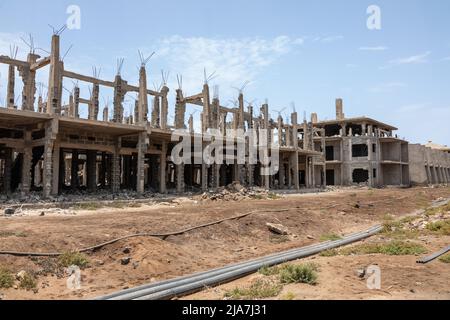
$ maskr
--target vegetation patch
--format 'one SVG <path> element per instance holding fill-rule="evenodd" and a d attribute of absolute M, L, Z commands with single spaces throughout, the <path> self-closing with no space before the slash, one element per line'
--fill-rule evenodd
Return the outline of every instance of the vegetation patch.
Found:
<path fill-rule="evenodd" d="M 287 265 L 281 268 L 280 273 L 279 271 L 280 279 L 281 283 L 285 284 L 296 283 L 304 283 L 312 285 L 316 285 L 318 276 L 317 273 L 317 266 L 313 264 L 309 263 L 308 264 L 294 265 Z"/>
<path fill-rule="evenodd" d="M 441 213 L 445 212 L 450 211 L 450 203 L 448 203 L 445 205 L 433 208 L 430 208 L 426 209 L 425 214 L 425 215 L 430 216 L 434 216 Z"/>
<path fill-rule="evenodd" d="M 397 255 L 417 255 L 425 253 L 427 251 L 423 246 L 418 244 L 400 241 L 392 241 L 386 244 L 363 244 L 343 249 L 339 252 L 344 255 L 357 255 L 374 254 Z"/>
<path fill-rule="evenodd" d="M 280 196 L 275 193 L 270 192 L 269 194 L 268 192 L 267 198 L 273 200 L 281 199 L 280 198 Z"/>
<path fill-rule="evenodd" d="M 293 300 L 297 297 L 296 296 L 294 293 L 290 292 L 287 293 L 281 297 L 281 300 Z"/>
<path fill-rule="evenodd" d="M 319 256 L 324 257 L 331 257 L 339 255 L 339 251 L 336 249 L 327 249 L 329 250 L 322 251 L 319 255 Z"/>
<path fill-rule="evenodd" d="M 27 234 L 23 232 L 17 232 L 4 231 L 0 232 L 0 238 L 13 237 L 20 237 L 22 238 L 27 237 Z"/>
<path fill-rule="evenodd" d="M 320 237 L 321 242 L 322 241 L 332 241 L 341 240 L 342 238 L 342 237 L 336 234 L 325 234 Z"/>
<path fill-rule="evenodd" d="M 87 256 L 81 253 L 75 252 L 66 252 L 58 258 L 58 262 L 59 266 L 64 267 L 77 266 L 83 269 L 87 267 L 89 263 L 89 260 Z"/>
<path fill-rule="evenodd" d="M 93 202 L 90 202 L 86 203 L 80 203 L 75 206 L 75 209 L 82 210 L 94 211 L 99 209 L 103 207 L 100 203 Z"/>
<path fill-rule="evenodd" d="M 19 284 L 19 288 L 22 289 L 29 291 L 32 290 L 36 289 L 37 285 L 37 281 L 35 277 L 31 274 L 27 272 L 23 274 L 23 275 L 20 279 Z"/>
<path fill-rule="evenodd" d="M 252 283 L 249 287 L 241 288 L 235 288 L 225 293 L 225 297 L 236 300 L 250 300 L 270 298 L 275 297 L 280 294 L 282 290 L 282 286 L 280 284 L 270 280 L 262 279 L 258 279 Z"/>
<path fill-rule="evenodd" d="M 447 254 L 441 257 L 440 258 L 439 260 L 444 263 L 450 263 L 450 253 Z"/>
<path fill-rule="evenodd" d="M 258 272 L 263 275 L 266 276 L 272 276 L 278 274 L 280 268 L 277 266 L 272 267 L 265 266 L 261 268 L 260 268 Z"/>
<path fill-rule="evenodd" d="M 0 268 L 0 288 L 4 289 L 8 289 L 14 286 L 14 277 L 10 272 L 10 271 L 5 268 L 1 267 Z"/>
<path fill-rule="evenodd" d="M 412 230 L 404 226 L 418 218 L 417 217 L 409 216 L 398 221 L 390 220 L 385 220 L 383 227 L 382 233 L 386 236 L 391 238 L 397 240 L 416 239 L 419 234 L 418 230 Z"/>
<path fill-rule="evenodd" d="M 448 219 L 446 220 L 438 221 L 433 223 L 429 223 L 427 226 L 427 230 L 440 235 L 450 235 L 450 219 Z"/>

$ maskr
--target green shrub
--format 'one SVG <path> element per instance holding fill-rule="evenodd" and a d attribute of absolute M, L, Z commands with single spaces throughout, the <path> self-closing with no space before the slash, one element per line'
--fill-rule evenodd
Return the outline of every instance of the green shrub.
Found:
<path fill-rule="evenodd" d="M 450 253 L 447 254 L 441 257 L 440 258 L 439 260 L 444 263 L 450 263 Z"/>
<path fill-rule="evenodd" d="M 304 283 L 312 285 L 316 285 L 318 276 L 317 273 L 317 268 L 315 265 L 308 263 L 310 264 L 294 265 L 287 265 L 283 267 L 280 271 L 280 279 L 281 283 L 287 284 L 292 283 Z"/>
<path fill-rule="evenodd" d="M 278 283 L 271 281 L 258 279 L 252 283 L 249 287 L 245 288 L 235 288 L 225 293 L 225 297 L 228 298 L 240 300 L 248 300 L 261 299 L 275 297 L 282 291 L 282 286 Z"/>
<path fill-rule="evenodd" d="M 4 268 L 0 268 L 0 288 L 6 289 L 11 288 L 14 284 L 14 277 L 8 270 Z"/>
<path fill-rule="evenodd" d="M 432 232 L 435 233 L 442 235 L 450 235 L 450 219 L 446 219 L 448 220 L 438 221 L 433 223 L 429 223 L 427 226 L 427 229 Z"/>
<path fill-rule="evenodd" d="M 23 276 L 20 280 L 19 284 L 19 288 L 22 289 L 29 291 L 30 290 L 36 289 L 37 285 L 37 281 L 35 277 L 31 274 L 27 272 Z"/>
<path fill-rule="evenodd" d="M 339 251 L 335 249 L 331 249 L 323 251 L 319 254 L 319 256 L 326 257 L 330 257 L 337 256 L 339 253 Z"/>
<path fill-rule="evenodd" d="M 345 255 L 355 255 L 374 254 L 397 255 L 416 255 L 421 254 L 426 252 L 426 249 L 422 246 L 418 244 L 411 243 L 399 241 L 393 241 L 386 244 L 364 244 L 344 249 L 340 252 Z"/>
<path fill-rule="evenodd" d="M 83 269 L 84 268 L 88 266 L 89 262 L 89 261 L 87 256 L 81 253 L 75 252 L 66 252 L 58 258 L 58 264 L 63 267 L 77 266 Z"/>
<path fill-rule="evenodd" d="M 275 275 L 279 273 L 279 267 L 276 266 L 272 267 L 265 266 L 261 268 L 260 268 L 258 272 L 263 275 L 266 276 L 270 276 Z"/>

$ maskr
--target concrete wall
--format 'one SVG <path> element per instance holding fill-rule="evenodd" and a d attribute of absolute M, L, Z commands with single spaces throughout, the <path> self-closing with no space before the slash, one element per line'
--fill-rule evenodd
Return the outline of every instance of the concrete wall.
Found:
<path fill-rule="evenodd" d="M 450 183 L 450 178 L 449 174 L 450 170 L 450 154 L 443 151 L 432 149 L 419 144 L 411 144 L 408 146 L 409 158 L 409 162 L 410 166 L 409 171 L 411 180 L 411 184 L 415 185 L 434 184 L 446 184 Z"/>

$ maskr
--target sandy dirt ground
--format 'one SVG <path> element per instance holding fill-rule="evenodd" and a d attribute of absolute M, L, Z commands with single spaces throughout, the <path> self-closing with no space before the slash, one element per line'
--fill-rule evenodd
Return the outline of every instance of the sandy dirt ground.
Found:
<path fill-rule="evenodd" d="M 26 215 L 0 218 L 0 250 L 34 252 L 64 252 L 87 247 L 119 237 L 142 232 L 165 233 L 254 211 L 259 211 L 245 218 L 230 221 L 164 239 L 148 237 L 133 238 L 110 245 L 88 254 L 89 267 L 82 271 L 81 290 L 69 290 L 66 285 L 67 275 L 55 269 L 56 258 L 35 258 L 0 255 L 0 267 L 8 268 L 13 274 L 25 270 L 37 278 L 37 288 L 29 291 L 18 288 L 0 289 L 0 299 L 86 299 L 147 283 L 180 276 L 258 257 L 280 251 L 320 242 L 321 236 L 332 233 L 343 235 L 362 230 L 383 221 L 387 214 L 397 217 L 412 213 L 419 209 L 427 207 L 435 199 L 450 198 L 450 187 L 436 188 L 388 189 L 351 189 L 315 194 L 283 196 L 275 199 L 236 201 L 205 201 L 185 199 L 156 204 L 144 204 L 137 207 L 107 208 L 96 210 L 76 210 L 70 214 Z M 424 266 L 415 265 L 415 256 L 391 257 L 369 256 L 347 257 L 312 257 L 320 266 L 320 281 L 317 286 L 289 285 L 282 290 L 298 299 L 322 299 L 357 298 L 371 299 L 422 298 L 428 299 L 449 298 L 449 265 L 434 263 Z M 368 291 L 364 282 L 357 278 L 354 273 L 356 268 L 376 263 L 383 269 L 383 291 L 375 292 Z M 267 229 L 266 223 L 282 224 L 297 236 L 289 240 L 275 236 Z M 223 288 L 219 287 L 191 296 L 192 299 L 221 299 Z M 450 242 L 448 238 L 424 239 L 430 249 L 437 249 Z M 131 257 L 130 264 L 122 265 L 121 258 Z M 279 212 L 263 212 L 267 210 L 282 210 Z M 244 282 L 257 274 L 240 280 Z M 235 282 L 225 286 L 237 286 Z"/>

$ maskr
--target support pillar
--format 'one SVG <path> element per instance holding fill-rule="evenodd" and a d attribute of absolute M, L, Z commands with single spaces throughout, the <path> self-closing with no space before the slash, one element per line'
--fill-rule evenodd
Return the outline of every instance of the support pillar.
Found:
<path fill-rule="evenodd" d="M 23 155 L 22 170 L 21 177 L 22 175 L 21 187 L 21 191 L 23 195 L 29 193 L 31 186 L 31 177 L 32 155 L 32 147 L 30 146 L 31 140 L 31 133 L 32 132 L 29 131 L 25 132 L 25 147 Z"/>
<path fill-rule="evenodd" d="M 136 184 L 136 190 L 139 194 L 143 194 L 145 189 L 145 155 L 148 148 L 148 139 L 147 134 L 148 133 L 144 132 L 139 134 L 138 143 L 138 154 L 137 161 Z"/>
<path fill-rule="evenodd" d="M 111 176 L 111 188 L 113 193 L 118 193 L 120 190 L 120 181 L 121 173 L 120 164 L 121 160 L 120 151 L 121 140 L 122 139 L 118 138 L 115 145 L 114 152 L 112 155 Z"/>
<path fill-rule="evenodd" d="M 12 161 L 13 153 L 11 148 L 6 148 L 5 151 L 5 156 L 4 181 L 4 185 L 5 193 L 9 196 L 11 193 L 11 179 L 12 165 Z"/>
<path fill-rule="evenodd" d="M 163 141 L 162 146 L 162 152 L 160 158 L 160 189 L 160 193 L 164 194 L 165 193 L 167 192 L 166 183 L 166 176 L 167 156 L 167 143 Z"/>
<path fill-rule="evenodd" d="M 87 188 L 89 192 L 95 192 L 97 188 L 96 164 L 97 160 L 97 151 L 88 150 L 87 153 L 86 169 L 87 173 Z"/>
<path fill-rule="evenodd" d="M 53 170 L 52 174 L 52 178 L 51 195 L 55 196 L 59 194 L 59 190 L 60 166 L 60 149 L 59 142 L 55 141 L 53 150 L 52 161 Z"/>
<path fill-rule="evenodd" d="M 203 192 L 204 192 L 208 190 L 208 168 L 206 164 L 204 162 L 201 166 L 201 187 Z"/>
<path fill-rule="evenodd" d="M 185 188 L 184 177 L 184 164 L 180 165 L 177 165 L 176 168 L 176 172 L 177 182 L 176 180 L 177 186 L 177 193 L 180 194 L 184 193 Z"/>
<path fill-rule="evenodd" d="M 79 175 L 78 177 L 79 163 L 78 161 L 79 157 L 78 150 L 74 150 L 72 151 L 71 168 L 71 187 L 73 191 L 79 187 L 79 180 L 78 182 Z"/>
<path fill-rule="evenodd" d="M 291 158 L 293 159 L 291 159 L 293 174 L 293 185 L 296 190 L 300 190 L 299 171 L 298 152 L 294 152 Z"/>

